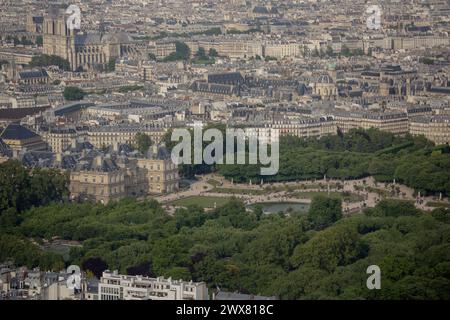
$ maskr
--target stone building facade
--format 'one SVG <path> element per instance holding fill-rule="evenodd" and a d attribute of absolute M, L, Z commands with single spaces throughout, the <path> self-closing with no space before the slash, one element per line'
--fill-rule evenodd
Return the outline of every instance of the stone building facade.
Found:
<path fill-rule="evenodd" d="M 65 151 L 75 143 L 77 138 L 77 133 L 75 129 L 67 128 L 53 128 L 48 131 L 42 133 L 42 137 L 47 143 L 52 151 L 56 153 L 60 153 Z"/>
<path fill-rule="evenodd" d="M 381 112 L 377 113 L 373 112 L 356 111 L 354 112 L 335 112 L 334 116 L 333 116 L 337 126 L 343 133 L 347 132 L 351 129 L 361 128 L 365 129 L 374 128 L 384 131 L 396 134 L 407 134 L 409 131 L 409 121 L 407 113 L 399 112 Z"/>
<path fill-rule="evenodd" d="M 160 194 L 174 192 L 178 190 L 179 186 L 179 178 L 178 169 L 176 165 L 172 163 L 169 152 L 163 147 L 159 147 L 155 146 L 143 157 L 100 155 L 93 157 L 87 155 L 79 160 L 77 165 L 70 170 L 70 193 L 72 199 L 89 200 L 106 203 L 128 197 L 142 197 L 151 194 Z"/>
<path fill-rule="evenodd" d="M 56 55 L 69 61 L 72 70 L 80 69 L 105 68 L 111 59 L 115 59 L 129 55 L 137 54 L 136 48 L 133 44 L 133 40 L 125 33 L 115 34 L 109 34 L 95 33 L 83 34 L 78 30 L 68 28 L 66 22 L 67 17 L 63 12 L 54 10 L 44 16 L 43 27 L 43 48 L 44 54 L 51 55 Z"/>
<path fill-rule="evenodd" d="M 411 135 L 421 135 L 425 136 L 428 140 L 433 141 L 436 145 L 443 144 L 450 144 L 450 116 L 446 115 L 438 115 L 434 116 L 426 116 L 414 117 L 410 119 L 410 125 L 409 129 Z"/>
<path fill-rule="evenodd" d="M 180 280 L 166 279 L 163 277 L 153 278 L 141 276 L 131 276 L 121 275 L 116 271 L 105 270 L 100 280 L 98 288 L 99 300 L 209 300 L 208 289 L 206 283 L 202 282 L 189 282 Z"/>
<path fill-rule="evenodd" d="M 86 133 L 86 140 L 96 147 L 99 148 L 106 146 L 118 144 L 135 144 L 136 133 L 140 132 L 148 135 L 153 143 L 159 144 L 168 130 L 165 128 L 156 128 L 137 125 L 112 125 L 110 126 L 104 126 L 92 128 Z"/>
<path fill-rule="evenodd" d="M 144 174 L 148 187 L 148 192 L 151 194 L 157 194 L 174 192 L 179 189 L 179 177 L 178 168 L 172 161 L 170 155 L 165 148 L 161 148 L 153 147 L 152 149 L 145 158 L 137 159 L 137 165 Z"/>

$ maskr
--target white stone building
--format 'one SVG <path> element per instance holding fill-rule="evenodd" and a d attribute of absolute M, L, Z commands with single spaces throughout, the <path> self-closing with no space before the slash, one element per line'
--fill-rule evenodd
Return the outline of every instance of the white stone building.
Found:
<path fill-rule="evenodd" d="M 116 271 L 111 272 L 106 270 L 100 280 L 98 289 L 99 300 L 209 300 L 208 289 L 205 282 L 196 283 L 191 281 L 187 282 L 180 280 L 165 279 L 164 277 L 153 278 L 141 276 L 135 276 L 121 275 Z"/>

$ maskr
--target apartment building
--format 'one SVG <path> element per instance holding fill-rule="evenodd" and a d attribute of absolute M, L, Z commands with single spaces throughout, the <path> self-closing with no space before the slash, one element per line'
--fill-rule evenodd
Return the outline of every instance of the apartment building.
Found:
<path fill-rule="evenodd" d="M 450 42 L 450 37 L 427 36 L 423 36 L 409 37 L 404 36 L 402 37 L 389 37 L 385 39 L 384 49 L 399 50 L 403 49 L 404 50 L 409 50 L 421 48 L 430 48 L 440 46 L 448 46 Z"/>
<path fill-rule="evenodd" d="M 153 143 L 159 144 L 168 130 L 165 128 L 157 128 L 149 126 L 131 125 L 110 125 L 108 126 L 94 127 L 89 130 L 86 135 L 86 140 L 88 141 L 97 148 L 101 148 L 105 146 L 120 144 L 134 144 L 136 135 L 139 132 L 146 134 L 150 137 Z"/>
<path fill-rule="evenodd" d="M 263 56 L 268 57 L 273 57 L 278 59 L 282 59 L 286 57 L 296 57 L 300 55 L 300 45 L 296 42 L 269 42 L 263 45 Z"/>
<path fill-rule="evenodd" d="M 245 135 L 257 137 L 260 142 L 265 143 L 272 143 L 283 136 L 296 136 L 302 138 L 307 138 L 314 137 L 319 138 L 326 135 L 332 135 L 337 133 L 337 129 L 336 125 L 331 117 L 323 117 L 319 118 L 308 118 L 297 120 L 291 120 L 275 121 L 271 123 L 267 123 L 262 125 L 249 125 Z"/>
<path fill-rule="evenodd" d="M 29 108 L 35 108 L 36 106 L 36 100 L 34 97 L 26 96 L 15 96 L 1 95 L 0 98 L 0 108 L 2 109 Z"/>
<path fill-rule="evenodd" d="M 149 45 L 148 51 L 152 54 L 158 59 L 163 59 L 173 53 L 176 52 L 176 46 L 174 41 L 162 40 L 157 40 L 159 41 L 151 42 Z"/>
<path fill-rule="evenodd" d="M 180 280 L 174 280 L 170 278 L 166 279 L 163 277 L 153 278 L 141 276 L 133 276 L 121 275 L 116 271 L 112 271 L 106 270 L 101 277 L 98 288 L 99 300 L 209 300 L 208 289 L 205 282 L 188 282 Z"/>
<path fill-rule="evenodd" d="M 56 153 L 60 153 L 66 150 L 73 145 L 77 138 L 77 133 L 75 129 L 69 128 L 52 128 L 48 131 L 42 133 L 42 137 L 44 141 L 48 144 L 52 152 Z"/>
<path fill-rule="evenodd" d="M 327 135 L 332 135 L 337 133 L 337 128 L 335 123 L 331 117 L 323 117 L 319 118 L 311 118 L 303 119 L 295 121 L 278 121 L 274 122 L 271 126 L 272 129 L 278 129 L 280 136 L 295 136 L 303 138 L 316 137 L 321 137 Z"/>
<path fill-rule="evenodd" d="M 255 55 L 263 56 L 263 46 L 261 41 L 253 38 L 246 35 L 244 36 L 240 35 L 235 37 L 224 37 L 212 39 L 205 38 L 189 40 L 185 42 L 189 47 L 192 53 L 195 53 L 201 47 L 208 51 L 212 49 L 216 50 L 220 56 L 225 56 L 231 58 L 247 58 L 257 56 Z"/>
<path fill-rule="evenodd" d="M 336 112 L 333 117 L 338 128 L 343 132 L 347 132 L 352 129 L 359 128 L 367 129 L 372 128 L 376 128 L 382 131 L 390 132 L 396 134 L 406 134 L 409 132 L 408 121 L 408 117 L 407 113 L 399 112 L 381 112 L 377 113 L 375 112 L 355 111 L 353 112 Z"/>
<path fill-rule="evenodd" d="M 409 129 L 410 135 L 421 135 L 425 136 L 428 140 L 432 141 L 437 145 L 450 143 L 450 115 L 436 115 L 434 116 L 424 116 L 414 117 L 410 119 Z"/>
<path fill-rule="evenodd" d="M 261 56 L 263 55 L 261 42 L 253 39 L 242 39 L 236 38 L 238 39 L 225 39 L 218 42 L 213 48 L 221 55 L 226 56 L 232 58 L 247 58 L 258 55 Z"/>
<path fill-rule="evenodd" d="M 248 58 L 258 56 L 262 57 L 267 56 L 273 57 L 280 59 L 287 57 L 295 57 L 300 55 L 300 45 L 295 41 L 269 41 L 265 43 L 262 41 L 246 35 L 239 36 L 211 38 L 201 38 L 184 40 L 190 49 L 192 54 L 197 52 L 199 48 L 203 48 L 207 51 L 212 48 L 217 51 L 219 55 L 231 58 Z M 166 57 L 176 50 L 174 40 L 159 40 L 150 44 L 149 51 L 159 59 Z"/>

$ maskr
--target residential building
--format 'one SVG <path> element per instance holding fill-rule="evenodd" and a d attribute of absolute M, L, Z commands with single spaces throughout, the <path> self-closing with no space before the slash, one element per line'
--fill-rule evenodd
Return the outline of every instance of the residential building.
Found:
<path fill-rule="evenodd" d="M 409 132 L 408 121 L 408 117 L 407 113 L 401 112 L 375 112 L 355 111 L 350 112 L 335 112 L 333 117 L 338 128 L 343 132 L 347 132 L 351 129 L 360 128 L 367 129 L 372 128 L 376 128 L 382 131 L 390 132 L 396 134 L 406 134 Z"/>
<path fill-rule="evenodd" d="M 51 150 L 55 153 L 61 153 L 66 150 L 73 145 L 77 138 L 77 133 L 75 129 L 71 128 L 61 128 L 58 127 L 49 129 L 47 132 L 42 132 L 42 137 L 44 141 L 48 144 Z"/>
<path fill-rule="evenodd" d="M 205 282 L 188 282 L 180 280 L 174 280 L 171 278 L 166 279 L 163 277 L 153 278 L 141 276 L 132 276 L 122 275 L 115 271 L 111 272 L 107 269 L 101 277 L 98 290 L 99 300 L 208 300 L 208 289 Z"/>
<path fill-rule="evenodd" d="M 421 135 L 425 136 L 428 140 L 432 141 L 436 144 L 450 144 L 450 115 L 437 115 L 435 116 L 426 116 L 414 117 L 410 119 L 409 129 L 410 135 Z"/>
<path fill-rule="evenodd" d="M 148 135 L 153 143 L 159 144 L 168 130 L 165 128 L 156 128 L 151 126 L 133 125 L 108 125 L 110 126 L 92 127 L 87 133 L 86 139 L 93 145 L 98 148 L 100 148 L 116 144 L 129 144 L 131 145 L 135 143 L 136 134 L 140 132 Z"/>

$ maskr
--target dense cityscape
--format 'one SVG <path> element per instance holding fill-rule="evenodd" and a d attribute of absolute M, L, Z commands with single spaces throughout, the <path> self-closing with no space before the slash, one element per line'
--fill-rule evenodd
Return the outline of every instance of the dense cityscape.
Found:
<path fill-rule="evenodd" d="M 376 1 L 356 0 L 61 0 L 0 0 L 0 300 L 302 300 L 328 299 L 351 300 L 450 300 L 450 3 L 445 0 Z M 381 279 L 371 277 L 369 270 L 381 270 Z M 275 173 L 263 174 L 268 165 Z"/>

